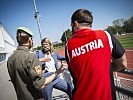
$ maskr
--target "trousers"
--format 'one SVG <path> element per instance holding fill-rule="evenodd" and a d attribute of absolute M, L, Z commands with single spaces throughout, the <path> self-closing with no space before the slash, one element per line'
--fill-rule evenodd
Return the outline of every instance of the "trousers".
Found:
<path fill-rule="evenodd" d="M 52 100 L 52 94 L 53 88 L 55 88 L 64 92 L 68 95 L 71 100 L 72 94 L 72 85 L 68 83 L 63 79 L 58 76 L 51 82 L 51 83 L 46 86 L 42 92 L 44 97 L 44 100 Z M 53 72 L 47 72 L 46 74 L 45 72 L 43 76 L 46 77 L 51 76 L 49 75 L 53 74 Z"/>

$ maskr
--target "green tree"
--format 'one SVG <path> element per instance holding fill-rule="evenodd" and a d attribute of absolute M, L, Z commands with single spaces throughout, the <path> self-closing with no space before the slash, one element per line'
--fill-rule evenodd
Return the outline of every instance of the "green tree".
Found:
<path fill-rule="evenodd" d="M 133 33 L 133 17 L 132 15 L 129 19 L 124 22 L 123 29 L 126 33 Z"/>
<path fill-rule="evenodd" d="M 114 34 L 115 36 L 116 32 L 116 29 L 112 26 L 108 26 L 107 29 L 104 29 L 110 33 Z"/>
<path fill-rule="evenodd" d="M 123 28 L 122 27 L 124 24 L 124 19 L 118 19 L 116 20 L 115 20 L 111 23 L 113 23 L 113 27 L 115 28 L 117 34 L 118 33 L 121 35 L 123 32 Z"/>
<path fill-rule="evenodd" d="M 70 39 L 72 35 L 72 31 L 69 29 L 64 32 L 63 33 L 62 37 L 61 38 L 62 43 L 64 44 Z"/>

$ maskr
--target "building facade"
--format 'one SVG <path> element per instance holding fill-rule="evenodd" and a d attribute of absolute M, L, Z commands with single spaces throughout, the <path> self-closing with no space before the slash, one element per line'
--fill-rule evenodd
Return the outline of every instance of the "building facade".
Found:
<path fill-rule="evenodd" d="M 12 54 L 15 49 L 16 49 L 15 42 L 11 36 L 2 24 L 1 22 L 0 25 L 0 62 L 7 60 L 10 55 Z"/>

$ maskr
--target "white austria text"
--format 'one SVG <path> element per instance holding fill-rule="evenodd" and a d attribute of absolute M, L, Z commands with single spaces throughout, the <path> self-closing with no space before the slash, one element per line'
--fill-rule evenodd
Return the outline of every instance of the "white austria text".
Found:
<path fill-rule="evenodd" d="M 95 40 L 90 42 L 86 44 L 76 48 L 72 50 L 72 58 L 73 58 L 82 54 L 86 54 L 85 53 L 99 48 L 103 48 L 104 46 L 101 39 L 97 39 L 99 40 Z"/>

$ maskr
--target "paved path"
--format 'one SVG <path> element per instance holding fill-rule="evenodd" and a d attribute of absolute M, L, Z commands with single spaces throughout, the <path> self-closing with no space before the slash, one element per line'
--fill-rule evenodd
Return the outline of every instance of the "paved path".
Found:
<path fill-rule="evenodd" d="M 8 74 L 6 63 L 7 62 L 3 62 L 1 63 L 0 64 L 0 100 L 17 100 L 15 91 L 13 85 L 9 80 L 10 78 Z"/>
<path fill-rule="evenodd" d="M 0 100 L 17 100 L 16 94 L 12 83 L 9 81 L 10 78 L 8 74 L 6 62 L 0 62 Z M 54 89 L 53 92 L 53 100 L 68 100 L 70 99 L 67 99 L 67 95 L 63 92 L 59 90 Z"/>

